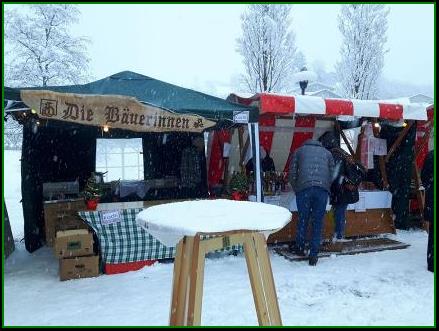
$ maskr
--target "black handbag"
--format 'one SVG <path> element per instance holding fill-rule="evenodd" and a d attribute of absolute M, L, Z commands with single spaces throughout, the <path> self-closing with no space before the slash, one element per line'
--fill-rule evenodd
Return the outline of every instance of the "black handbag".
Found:
<path fill-rule="evenodd" d="M 358 187 L 362 181 L 367 178 L 366 177 L 367 173 L 365 168 L 360 164 L 357 162 L 352 163 L 346 162 L 345 173 L 345 182 L 356 187 Z"/>

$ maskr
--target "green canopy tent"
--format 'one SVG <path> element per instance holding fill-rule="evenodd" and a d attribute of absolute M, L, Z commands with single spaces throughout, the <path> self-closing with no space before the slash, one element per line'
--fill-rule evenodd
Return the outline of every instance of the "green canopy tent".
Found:
<path fill-rule="evenodd" d="M 5 87 L 4 98 L 7 100 L 21 101 L 20 91 L 26 89 L 45 90 L 64 93 L 103 95 L 117 95 L 134 97 L 142 103 L 149 104 L 180 114 L 191 114 L 198 115 L 218 123 L 218 125 L 232 125 L 235 116 L 239 113 L 248 112 L 248 122 L 257 122 L 258 118 L 258 110 L 238 104 L 229 102 L 219 98 L 203 93 L 171 84 L 129 71 L 124 71 L 91 83 L 80 85 L 37 87 L 29 88 L 11 88 Z"/>
<path fill-rule="evenodd" d="M 23 140 L 21 165 L 22 181 L 22 198 L 25 229 L 25 241 L 27 250 L 32 252 L 44 244 L 44 224 L 42 184 L 46 182 L 79 181 L 80 187 L 84 185 L 91 172 L 96 170 L 96 138 L 141 138 L 143 147 L 143 164 L 148 165 L 144 167 L 144 178 L 160 178 L 165 170 L 175 171 L 179 151 L 190 143 L 190 135 L 200 135 L 203 131 L 231 127 L 240 124 L 252 125 L 258 121 L 258 110 L 192 90 L 180 87 L 129 71 L 125 71 L 91 83 L 80 85 L 14 88 L 4 87 L 5 111 L 23 124 Z M 122 125 L 109 121 L 109 108 L 114 109 L 114 104 L 118 105 L 121 114 L 126 111 L 125 105 L 131 105 L 139 111 L 131 117 L 131 123 L 135 117 L 136 126 L 128 122 Z M 172 142 L 167 159 L 163 159 L 164 155 L 159 143 L 166 132 Z M 173 129 L 175 123 L 180 123 L 180 116 L 182 121 L 194 118 L 187 130 Z M 89 115 L 94 121 L 80 121 L 81 108 L 86 110 L 82 114 L 83 120 Z M 161 128 L 153 127 L 154 119 L 158 123 L 163 119 Z M 139 129 L 139 122 L 146 123 L 151 118 L 151 126 L 142 125 Z M 205 126 L 197 126 L 197 119 L 209 124 Z M 112 128 L 106 133 L 103 128 L 107 124 Z M 143 115 L 143 111 L 153 111 L 152 115 Z M 166 121 L 163 113 L 167 114 Z M 91 113 L 87 113 L 88 107 Z"/>

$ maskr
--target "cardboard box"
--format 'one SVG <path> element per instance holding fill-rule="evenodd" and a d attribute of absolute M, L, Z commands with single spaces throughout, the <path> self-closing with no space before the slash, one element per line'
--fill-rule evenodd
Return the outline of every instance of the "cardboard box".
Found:
<path fill-rule="evenodd" d="M 46 236 L 46 244 L 51 248 L 54 244 L 56 232 L 60 230 L 79 229 L 89 229 L 88 225 L 77 215 L 78 211 L 87 209 L 83 199 L 75 199 L 77 200 L 57 201 L 49 201 L 44 203 L 45 232 Z"/>
<path fill-rule="evenodd" d="M 54 225 L 56 234 L 59 231 L 61 231 L 83 229 L 87 230 L 89 228 L 87 224 L 79 215 L 73 215 L 67 214 L 63 215 L 60 215 Z"/>
<path fill-rule="evenodd" d="M 90 277 L 95 277 L 99 275 L 99 256 L 80 256 L 82 257 L 63 258 L 59 260 L 59 272 L 61 281 L 73 279 L 85 278 Z"/>
<path fill-rule="evenodd" d="M 79 230 L 58 231 L 56 235 L 55 245 L 54 247 L 55 255 L 59 257 L 66 257 L 89 256 L 94 253 L 93 248 L 93 235 L 83 228 Z"/>

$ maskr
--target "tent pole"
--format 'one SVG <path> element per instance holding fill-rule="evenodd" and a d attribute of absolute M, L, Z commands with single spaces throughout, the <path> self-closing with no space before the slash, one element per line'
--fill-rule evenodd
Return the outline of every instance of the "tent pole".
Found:
<path fill-rule="evenodd" d="M 252 160 L 256 183 L 256 200 L 257 202 L 261 202 L 261 188 L 260 184 L 261 184 L 260 172 L 258 172 L 259 167 L 259 163 L 257 162 L 256 161 L 256 157 L 259 157 L 259 149 L 256 148 L 256 141 L 255 128 L 254 123 L 248 123 L 249 136 L 250 146 L 252 153 Z"/>
<path fill-rule="evenodd" d="M 257 191 L 256 189 L 257 197 L 257 202 L 263 202 L 263 198 L 261 190 L 261 167 L 260 156 L 259 129 L 259 123 L 254 123 L 253 126 L 254 126 L 254 130 L 252 132 L 253 136 L 252 141 L 254 138 L 255 144 L 254 143 L 255 149 L 255 154 L 254 152 L 255 157 L 254 159 L 255 161 L 256 177 Z"/>

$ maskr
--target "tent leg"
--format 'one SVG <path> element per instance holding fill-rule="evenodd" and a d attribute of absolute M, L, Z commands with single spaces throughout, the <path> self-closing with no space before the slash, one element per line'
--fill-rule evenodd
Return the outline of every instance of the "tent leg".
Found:
<path fill-rule="evenodd" d="M 253 160 L 254 167 L 255 171 L 256 185 L 256 202 L 263 202 L 262 188 L 261 183 L 261 168 L 260 159 L 259 136 L 259 123 L 249 123 L 248 125 L 251 145 L 252 151 L 252 155 L 254 155 Z M 255 147 L 258 146 L 258 148 Z"/>
<path fill-rule="evenodd" d="M 254 128 L 253 132 L 255 141 L 255 146 L 257 147 L 255 153 L 256 157 L 255 158 L 256 164 L 256 168 L 255 166 L 257 176 L 256 177 L 257 189 L 258 187 L 257 194 L 257 202 L 263 202 L 264 200 L 262 192 L 261 177 L 261 169 L 260 154 L 260 150 L 259 145 L 260 147 L 259 136 L 259 123 L 254 123 Z"/>

